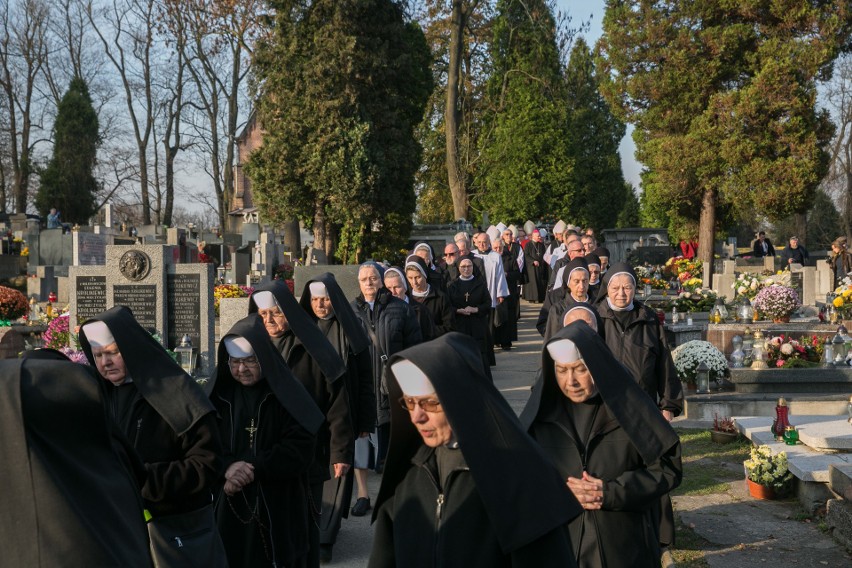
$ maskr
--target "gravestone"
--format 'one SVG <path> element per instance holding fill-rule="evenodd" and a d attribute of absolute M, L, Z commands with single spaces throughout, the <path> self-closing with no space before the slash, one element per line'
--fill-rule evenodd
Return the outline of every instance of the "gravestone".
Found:
<path fill-rule="evenodd" d="M 72 264 L 75 266 L 103 266 L 106 262 L 106 246 L 111 243 L 108 235 L 79 231 L 72 231 Z"/>
<path fill-rule="evenodd" d="M 107 245 L 106 250 L 106 266 L 73 266 L 69 268 L 70 300 L 70 323 L 71 329 L 115 305 L 123 305 L 129 308 L 141 326 L 160 334 L 164 346 L 170 349 L 177 347 L 183 334 L 189 335 L 200 356 L 200 375 L 209 377 L 215 363 L 213 351 L 214 317 L 212 306 L 213 294 L 213 267 L 209 264 L 179 264 L 174 261 L 175 247 L 159 245 Z"/>

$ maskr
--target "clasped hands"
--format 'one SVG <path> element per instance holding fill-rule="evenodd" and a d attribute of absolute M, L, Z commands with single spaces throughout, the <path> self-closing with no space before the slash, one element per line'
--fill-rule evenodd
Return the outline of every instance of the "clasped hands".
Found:
<path fill-rule="evenodd" d="M 231 464 L 227 469 L 225 473 L 225 480 L 224 491 L 228 496 L 232 496 L 254 481 L 254 466 L 244 461 L 238 461 Z"/>
<path fill-rule="evenodd" d="M 457 313 L 465 315 L 472 315 L 478 313 L 478 307 L 472 306 L 467 306 L 463 308 L 458 308 L 456 311 Z"/>
<path fill-rule="evenodd" d="M 603 494 L 603 483 L 601 479 L 593 477 L 584 471 L 581 478 L 567 477 L 567 485 L 583 508 L 587 510 L 598 510 L 602 508 Z"/>

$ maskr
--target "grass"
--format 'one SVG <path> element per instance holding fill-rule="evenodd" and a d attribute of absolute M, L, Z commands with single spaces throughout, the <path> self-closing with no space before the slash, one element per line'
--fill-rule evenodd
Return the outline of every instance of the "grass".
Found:
<path fill-rule="evenodd" d="M 743 438 L 730 444 L 717 444 L 711 441 L 709 430 L 685 429 L 675 429 L 682 441 L 683 480 L 681 484 L 671 495 L 676 496 L 692 496 L 728 492 L 730 482 L 743 479 L 742 462 L 748 458 L 751 444 L 748 440 Z M 676 513 L 676 537 L 677 547 L 671 550 L 677 568 L 705 568 L 709 566 L 705 558 L 705 550 L 712 548 L 713 544 L 682 523 Z"/>

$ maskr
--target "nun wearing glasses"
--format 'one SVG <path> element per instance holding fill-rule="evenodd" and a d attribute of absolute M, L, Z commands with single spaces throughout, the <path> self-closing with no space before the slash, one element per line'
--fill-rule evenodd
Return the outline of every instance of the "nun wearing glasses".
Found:
<path fill-rule="evenodd" d="M 470 567 L 575 567 L 566 524 L 583 511 L 541 449 L 525 433 L 510 406 L 485 375 L 478 347 L 473 338 L 453 332 L 400 352 L 390 359 L 388 387 L 391 404 L 391 435 L 389 452 L 374 515 L 375 532 L 369 567 L 421 566 Z"/>
<path fill-rule="evenodd" d="M 294 376 L 271 341 L 260 317 L 252 314 L 236 323 L 219 344 L 218 363 L 210 397 L 219 417 L 219 432 L 224 443 L 225 475 L 216 502 L 216 517 L 230 567 L 307 566 L 309 550 L 309 524 L 314 522 L 309 513 L 308 479 L 317 433 L 326 420 L 310 395 Z"/>

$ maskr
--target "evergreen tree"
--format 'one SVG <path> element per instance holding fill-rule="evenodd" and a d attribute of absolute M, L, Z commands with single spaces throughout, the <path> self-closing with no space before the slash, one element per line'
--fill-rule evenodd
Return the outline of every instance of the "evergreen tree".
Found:
<path fill-rule="evenodd" d="M 419 26 L 404 21 L 400 5 L 390 0 L 318 0 L 307 4 L 293 0 L 276 0 L 273 30 L 255 51 L 255 84 L 258 96 L 258 117 L 265 131 L 263 146 L 252 154 L 247 168 L 257 200 L 272 219 L 282 221 L 296 215 L 314 229 L 315 245 L 346 262 L 361 260 L 366 253 L 382 257 L 401 247 L 408 235 L 415 206 L 414 174 L 420 164 L 421 150 L 413 135 L 432 87 L 429 50 Z"/>
<path fill-rule="evenodd" d="M 578 38 L 573 48 L 565 74 L 568 106 L 569 152 L 573 166 L 570 185 L 574 188 L 574 206 L 558 212 L 558 216 L 579 224 L 602 229 L 617 226 L 637 226 L 621 223 L 638 222 L 638 201 L 632 191 L 632 187 L 624 181 L 618 147 L 625 133 L 625 125 L 614 116 L 599 90 L 599 83 L 590 49 L 582 38 Z M 620 208 L 621 203 L 626 207 L 637 206 L 622 218 Z"/>
<path fill-rule="evenodd" d="M 87 85 L 83 79 L 76 77 L 70 83 L 68 90 L 59 103 L 53 132 L 54 142 L 53 154 L 47 166 L 40 174 L 40 186 L 35 197 L 35 206 L 43 217 L 54 207 L 60 211 L 63 222 L 85 224 L 96 210 L 95 195 L 99 187 L 93 175 L 100 139 L 98 118 L 92 104 Z"/>
<path fill-rule="evenodd" d="M 824 148 L 832 133 L 827 114 L 816 111 L 816 80 L 829 74 L 832 61 L 849 37 L 852 14 L 849 2 L 731 2 L 719 0 L 650 3 L 640 0 L 608 0 L 599 52 L 598 68 L 607 79 L 602 91 L 622 119 L 635 124 L 634 136 L 638 158 L 648 169 L 641 178 L 647 201 L 664 209 L 671 222 L 669 230 L 673 239 L 694 237 L 690 226 L 699 225 L 699 257 L 707 263 L 711 259 L 720 203 L 735 217 L 764 214 L 773 219 L 808 209 L 828 161 Z"/>
<path fill-rule="evenodd" d="M 576 197 L 572 187 L 564 84 L 561 72 L 555 22 L 548 3 L 544 0 L 501 0 L 497 6 L 492 47 L 493 73 L 489 79 L 487 95 L 489 107 L 485 131 L 490 133 L 481 139 L 482 157 L 482 187 L 477 199 L 477 207 L 489 212 L 491 219 L 508 221 L 539 217 L 544 213 L 555 214 L 576 209 Z"/>
<path fill-rule="evenodd" d="M 624 194 L 623 205 L 618 213 L 617 219 L 614 226 L 618 228 L 623 228 L 645 226 L 652 227 L 658 225 L 643 225 L 640 221 L 640 203 L 630 183 L 624 182 Z"/>

